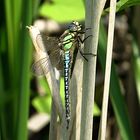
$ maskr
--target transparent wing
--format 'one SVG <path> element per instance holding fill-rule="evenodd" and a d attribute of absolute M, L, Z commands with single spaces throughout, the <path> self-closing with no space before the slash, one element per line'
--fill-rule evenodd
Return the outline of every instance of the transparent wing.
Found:
<path fill-rule="evenodd" d="M 49 62 L 47 57 L 46 57 L 44 58 L 43 58 L 39 60 L 32 65 L 31 69 L 34 74 L 39 76 L 47 74 L 48 72 L 51 68 L 49 66 Z"/>
<path fill-rule="evenodd" d="M 49 57 L 51 62 L 53 66 L 57 68 L 58 70 L 62 70 L 63 68 L 63 51 L 60 49 L 58 48 L 50 52 Z"/>
<path fill-rule="evenodd" d="M 44 44 L 43 45 L 39 45 L 39 48 L 40 46 L 41 50 L 46 51 L 50 51 L 54 49 L 59 48 L 58 43 L 59 43 L 59 39 L 56 37 L 52 37 L 46 36 L 42 34 L 39 34 L 37 37 L 37 42 L 40 41 Z M 45 46 L 45 48 L 42 47 Z"/>
<path fill-rule="evenodd" d="M 46 50 L 49 56 L 49 58 L 46 57 L 39 60 L 33 64 L 31 70 L 32 68 L 32 72 L 36 75 L 40 76 L 41 75 L 47 74 L 50 69 L 49 64 L 47 63 L 49 63 L 48 59 L 50 58 L 51 64 L 59 70 L 63 69 L 63 55 L 62 51 L 58 45 L 59 41 L 59 39 L 55 37 L 52 37 L 44 36 L 40 34 L 40 35 L 37 36 L 37 42 L 39 39 L 39 41 L 41 40 L 43 44 L 43 46 L 41 45 L 39 43 L 39 47 L 42 48 L 40 49 L 46 52 Z M 45 51 L 43 47 L 44 45 L 45 47 Z"/>
<path fill-rule="evenodd" d="M 44 58 L 43 58 L 34 63 L 33 64 L 31 68 L 32 72 L 36 75 L 39 76 L 47 74 L 50 70 L 51 68 L 49 64 L 48 58 L 46 57 Z M 54 60 L 55 58 L 56 60 L 56 57 L 54 58 L 52 55 L 50 59 L 52 58 L 52 62 L 51 60 L 53 66 L 57 68 L 58 70 L 62 70 L 63 68 L 63 63 L 62 56 L 58 56 L 60 57 L 58 58 L 56 63 Z"/>

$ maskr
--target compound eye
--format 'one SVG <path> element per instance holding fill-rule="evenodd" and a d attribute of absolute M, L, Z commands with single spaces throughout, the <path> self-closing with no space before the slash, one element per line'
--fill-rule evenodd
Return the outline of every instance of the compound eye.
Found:
<path fill-rule="evenodd" d="M 70 24 L 72 25 L 69 25 L 69 30 L 72 31 L 76 31 L 77 28 L 76 27 L 74 24 Z"/>

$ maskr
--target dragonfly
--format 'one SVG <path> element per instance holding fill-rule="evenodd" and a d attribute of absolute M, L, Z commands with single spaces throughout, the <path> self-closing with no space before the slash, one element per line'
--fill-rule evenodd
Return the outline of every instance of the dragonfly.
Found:
<path fill-rule="evenodd" d="M 88 59 L 84 56 L 87 55 L 91 55 L 88 53 L 83 53 L 81 49 L 81 43 L 85 43 L 84 42 L 89 36 L 82 40 L 81 37 L 81 35 L 85 33 L 85 30 L 91 29 L 89 28 L 88 28 L 84 30 L 82 29 L 82 25 L 78 22 L 77 21 L 73 21 L 59 38 L 55 37 L 51 37 L 47 36 L 45 38 L 45 46 L 52 64 L 54 66 L 59 70 L 63 69 L 64 73 L 65 99 L 65 114 L 67 125 L 66 127 L 68 130 L 71 117 L 70 104 L 70 89 L 69 91 L 70 83 L 71 71 L 73 59 L 73 53 L 75 48 L 77 48 L 80 52 L 80 53 L 86 60 Z M 48 73 L 49 70 L 48 65 L 48 58 L 43 58 L 39 60 L 32 65 L 32 70 L 35 74 L 39 75 L 43 75 Z"/>

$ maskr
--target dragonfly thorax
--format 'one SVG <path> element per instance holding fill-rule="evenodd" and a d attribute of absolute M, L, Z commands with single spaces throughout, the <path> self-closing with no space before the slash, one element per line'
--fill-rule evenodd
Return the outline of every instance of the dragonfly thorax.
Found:
<path fill-rule="evenodd" d="M 66 51 L 72 48 L 74 39 L 75 39 L 75 34 L 73 33 L 69 33 L 62 39 L 61 40 L 59 44 L 60 45 L 62 50 Z"/>
<path fill-rule="evenodd" d="M 82 29 L 82 25 L 80 24 L 78 23 L 80 22 L 74 21 L 69 25 L 69 26 L 67 30 L 62 34 L 60 38 L 58 46 L 59 45 L 60 46 L 62 50 L 66 51 L 72 48 L 73 44 L 80 33 L 81 33 Z"/>

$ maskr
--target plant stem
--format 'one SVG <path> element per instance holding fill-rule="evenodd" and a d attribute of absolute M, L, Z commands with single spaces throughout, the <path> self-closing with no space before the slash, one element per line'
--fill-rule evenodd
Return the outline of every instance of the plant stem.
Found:
<path fill-rule="evenodd" d="M 92 138 L 93 117 L 93 113 L 94 97 L 95 83 L 96 67 L 96 56 L 92 56 L 88 58 L 88 63 L 86 62 L 84 63 L 83 82 L 83 89 L 82 106 L 81 131 L 81 140 L 91 140 Z M 85 22 L 86 28 L 92 28 L 90 34 L 86 34 L 86 36 L 92 34 L 92 38 L 88 38 L 85 42 L 85 53 L 91 53 L 95 55 L 97 54 L 97 50 L 98 42 L 99 31 L 100 19 L 103 8 L 106 0 L 99 0 L 101 1 L 95 0 L 87 0 L 86 3 L 86 20 Z"/>
<path fill-rule="evenodd" d="M 101 140 L 105 140 L 106 129 L 107 117 L 108 100 L 109 98 L 109 90 L 111 70 L 112 55 L 113 45 L 114 29 L 115 20 L 116 4 L 116 0 L 111 0 L 110 2 L 110 6 L 109 23 L 108 34 L 107 49 L 106 66 L 105 74 L 104 91 L 103 96 L 102 113 L 100 127 L 100 131 L 99 138 L 97 139 Z"/>

